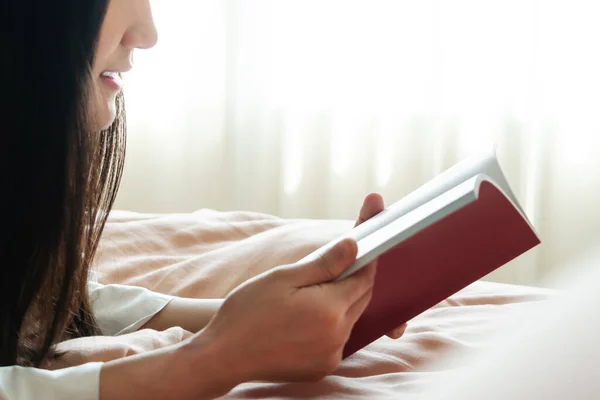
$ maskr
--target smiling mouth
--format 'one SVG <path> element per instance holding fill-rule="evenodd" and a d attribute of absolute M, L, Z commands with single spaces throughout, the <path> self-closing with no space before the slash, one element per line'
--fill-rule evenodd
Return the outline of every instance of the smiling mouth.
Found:
<path fill-rule="evenodd" d="M 117 72 L 106 71 L 108 72 L 102 72 L 101 77 L 102 81 L 108 85 L 116 89 L 121 89 L 123 86 L 123 81 L 121 73 Z"/>

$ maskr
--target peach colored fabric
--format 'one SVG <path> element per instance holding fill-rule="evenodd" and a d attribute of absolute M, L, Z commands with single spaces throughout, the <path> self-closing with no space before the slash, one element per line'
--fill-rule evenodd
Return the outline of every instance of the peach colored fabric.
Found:
<path fill-rule="evenodd" d="M 352 226 L 352 221 L 286 220 L 267 215 L 247 212 L 219 212 L 211 210 L 202 210 L 188 214 L 152 215 L 115 211 L 107 224 L 95 266 L 100 283 L 117 283 L 142 286 L 155 291 L 184 297 L 221 298 L 241 282 L 275 266 L 296 261 L 324 243 L 340 235 Z M 284 384 L 250 383 L 239 386 L 226 397 L 239 399 L 258 398 L 393 398 L 425 388 L 428 382 L 439 373 L 433 366 L 448 353 L 482 346 L 489 335 L 499 328 L 504 316 L 515 310 L 546 299 L 551 292 L 541 289 L 508 285 L 481 281 L 477 282 L 411 321 L 404 337 L 398 341 L 382 338 L 345 361 L 337 373 L 316 384 Z"/>

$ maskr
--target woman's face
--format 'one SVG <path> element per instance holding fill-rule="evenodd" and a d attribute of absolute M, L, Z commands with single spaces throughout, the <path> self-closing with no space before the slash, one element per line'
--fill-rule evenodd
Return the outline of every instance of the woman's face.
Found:
<path fill-rule="evenodd" d="M 116 99 L 123 86 L 123 75 L 133 67 L 133 53 L 136 48 L 145 49 L 153 47 L 157 41 L 157 34 L 153 19 L 149 0 L 110 0 L 107 12 L 101 29 L 95 61 L 92 70 L 92 94 L 88 108 L 93 127 L 92 131 L 99 131 L 111 125 L 116 116 Z"/>

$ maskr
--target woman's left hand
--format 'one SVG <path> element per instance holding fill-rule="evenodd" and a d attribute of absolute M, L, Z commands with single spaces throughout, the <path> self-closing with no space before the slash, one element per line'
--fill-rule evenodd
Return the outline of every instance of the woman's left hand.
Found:
<path fill-rule="evenodd" d="M 46 360 L 42 365 L 42 369 L 53 370 L 62 369 L 76 366 L 91 362 L 107 362 L 152 351 L 179 343 L 192 336 L 191 333 L 179 327 L 173 327 L 162 331 L 158 331 L 150 329 L 144 329 L 131 333 L 118 336 L 104 336 L 84 337 L 61 342 L 54 347 L 55 352 L 63 354 L 54 360 Z"/>
<path fill-rule="evenodd" d="M 383 211 L 385 207 L 384 202 L 382 196 L 376 193 L 372 193 L 367 196 L 364 200 L 363 204 L 360 211 L 359 217 L 355 225 L 357 226 L 376 215 Z M 407 326 L 408 325 L 404 324 L 387 333 L 387 336 L 393 339 L 398 339 L 403 336 Z"/>

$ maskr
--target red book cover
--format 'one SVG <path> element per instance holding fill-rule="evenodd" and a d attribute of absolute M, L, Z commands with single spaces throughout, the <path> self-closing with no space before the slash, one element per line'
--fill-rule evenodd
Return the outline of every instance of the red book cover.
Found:
<path fill-rule="evenodd" d="M 419 231 L 379 256 L 376 279 L 371 302 L 355 325 L 344 350 L 344 359 L 399 326 L 539 244 L 540 240 L 527 220 L 504 194 L 490 182 L 482 181 L 477 199 Z"/>

